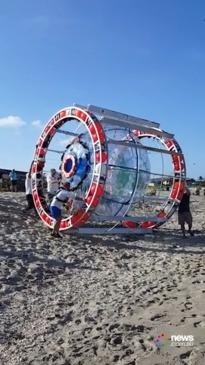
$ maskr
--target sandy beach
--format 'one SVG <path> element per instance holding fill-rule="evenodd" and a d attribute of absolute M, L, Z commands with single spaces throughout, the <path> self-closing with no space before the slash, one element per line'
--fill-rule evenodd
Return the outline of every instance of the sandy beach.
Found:
<path fill-rule="evenodd" d="M 183 239 L 177 223 L 177 214 L 157 232 L 146 236 L 92 236 L 82 237 L 65 233 L 63 240 L 51 239 L 49 231 L 32 213 L 24 214 L 25 198 L 23 193 L 11 193 L 1 192 L 0 198 L 0 365 L 20 365 L 24 364 L 35 365 L 150 365 L 205 365 L 205 196 L 191 196 L 191 208 L 193 213 L 195 236 Z M 193 336 L 191 345 L 184 339 L 182 346 L 170 340 L 171 336 Z"/>

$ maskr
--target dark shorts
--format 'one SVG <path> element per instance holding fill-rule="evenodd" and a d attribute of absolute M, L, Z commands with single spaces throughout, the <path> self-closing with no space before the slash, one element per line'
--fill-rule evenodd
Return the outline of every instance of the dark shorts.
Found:
<path fill-rule="evenodd" d="M 184 225 L 186 222 L 188 225 L 192 225 L 192 216 L 190 212 L 185 212 L 181 213 L 178 213 L 178 224 L 180 225 Z"/>
<path fill-rule="evenodd" d="M 31 209 L 34 208 L 34 204 L 32 194 L 27 194 L 26 196 L 27 202 L 28 204 L 27 209 Z"/>
<path fill-rule="evenodd" d="M 16 180 L 12 180 L 11 183 L 12 186 L 16 186 L 17 185 L 17 181 Z"/>
<path fill-rule="evenodd" d="M 52 206 L 50 206 L 50 209 L 51 215 L 54 219 L 59 220 L 57 219 L 61 218 L 61 211 L 58 207 Z"/>

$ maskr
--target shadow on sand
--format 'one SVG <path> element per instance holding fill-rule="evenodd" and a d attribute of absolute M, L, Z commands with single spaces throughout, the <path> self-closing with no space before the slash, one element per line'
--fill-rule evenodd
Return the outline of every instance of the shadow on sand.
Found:
<path fill-rule="evenodd" d="M 180 231 L 176 230 L 165 229 L 162 231 L 156 231 L 152 234 L 146 235 L 140 235 L 136 236 L 132 235 L 122 236 L 117 236 L 113 240 L 114 236 L 107 236 L 103 238 L 99 236 L 92 237 L 89 241 L 89 245 L 100 245 L 108 247 L 112 247 L 119 251 L 124 249 L 129 250 L 150 251 L 155 252 L 160 252 L 179 253 L 183 252 L 186 254 L 197 254 L 201 255 L 205 253 L 205 231 L 195 231 L 195 235 L 192 237 L 188 235 L 186 238 L 183 238 Z M 84 239 L 86 237 L 81 237 Z"/>

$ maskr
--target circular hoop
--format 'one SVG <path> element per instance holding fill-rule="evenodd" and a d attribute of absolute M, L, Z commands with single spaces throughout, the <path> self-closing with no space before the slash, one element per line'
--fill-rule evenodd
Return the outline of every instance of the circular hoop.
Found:
<path fill-rule="evenodd" d="M 129 228 L 137 228 L 135 227 L 144 228 L 157 228 L 170 218 L 173 214 L 177 208 L 183 196 L 184 191 L 185 187 L 186 169 L 184 157 L 181 149 L 179 145 L 175 139 L 167 138 L 163 138 L 155 134 L 147 132 L 143 132 L 139 130 L 132 130 L 133 134 L 140 139 L 144 138 L 149 137 L 156 139 L 164 146 L 166 150 L 172 152 L 171 156 L 174 176 L 172 177 L 174 178 L 172 188 L 168 198 L 166 202 L 163 207 L 157 215 L 156 213 L 156 218 L 162 218 L 163 222 L 144 221 L 138 225 L 134 222 L 130 221 L 123 221 L 123 225 Z"/>
<path fill-rule="evenodd" d="M 46 125 L 38 140 L 32 164 L 32 193 L 35 206 L 38 213 L 42 221 L 51 228 L 54 224 L 54 220 L 50 215 L 47 207 L 46 198 L 43 192 L 43 170 L 47 151 L 52 139 L 59 128 L 69 121 L 74 119 L 83 124 L 89 134 L 92 143 L 93 153 L 93 172 L 90 185 L 86 192 L 84 199 L 84 207 L 77 210 L 77 212 L 67 217 L 61 221 L 60 229 L 63 230 L 69 229 L 73 227 L 77 227 L 88 220 L 94 208 L 97 206 L 104 191 L 105 180 L 102 165 L 107 162 L 106 141 L 102 126 L 94 115 L 77 107 L 69 107 L 60 111 L 51 118 Z M 69 156 L 72 165 L 70 171 L 65 173 L 71 176 L 74 175 L 76 163 L 74 156 Z"/>

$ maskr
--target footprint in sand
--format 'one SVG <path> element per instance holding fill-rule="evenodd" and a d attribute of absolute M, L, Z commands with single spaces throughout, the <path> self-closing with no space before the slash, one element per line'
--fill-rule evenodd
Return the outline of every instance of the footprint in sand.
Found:
<path fill-rule="evenodd" d="M 184 305 L 186 309 L 187 310 L 191 310 L 192 308 L 192 302 L 188 301 L 184 304 Z"/>
<path fill-rule="evenodd" d="M 152 321 L 155 321 L 161 318 L 166 316 L 166 314 L 157 314 L 153 316 L 149 319 Z"/>
<path fill-rule="evenodd" d="M 195 328 L 199 327 L 203 327 L 204 329 L 205 325 L 205 321 L 197 321 L 199 322 L 195 322 L 194 325 Z"/>
<path fill-rule="evenodd" d="M 192 352 L 192 350 L 185 352 L 179 355 L 180 359 L 182 360 L 187 359 L 189 358 Z"/>

